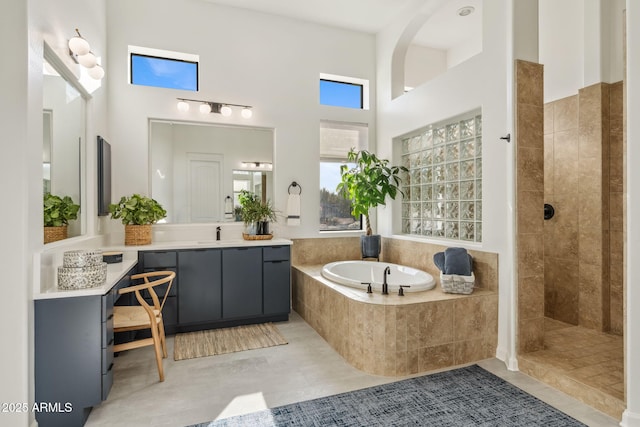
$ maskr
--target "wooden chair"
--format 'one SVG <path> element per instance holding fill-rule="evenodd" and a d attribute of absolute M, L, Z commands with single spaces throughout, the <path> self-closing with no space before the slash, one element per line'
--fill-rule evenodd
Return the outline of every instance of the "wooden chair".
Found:
<path fill-rule="evenodd" d="M 143 283 L 130 286 L 119 290 L 120 295 L 134 292 L 139 305 L 131 306 L 114 306 L 114 332 L 123 332 L 150 329 L 151 333 L 151 338 L 140 339 L 125 343 L 114 345 L 114 352 L 116 352 L 153 345 L 155 349 L 156 361 L 159 374 L 160 382 L 164 381 L 163 358 L 167 357 L 166 343 L 162 312 L 163 307 L 172 285 L 176 273 L 172 271 L 156 271 L 131 276 L 132 281 L 143 279 Z M 161 302 L 154 288 L 168 283 Z M 152 306 L 144 299 L 143 291 L 147 291 L 152 301 Z"/>

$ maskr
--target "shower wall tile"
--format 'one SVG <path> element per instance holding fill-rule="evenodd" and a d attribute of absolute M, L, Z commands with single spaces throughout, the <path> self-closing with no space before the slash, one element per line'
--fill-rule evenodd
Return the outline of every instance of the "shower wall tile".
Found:
<path fill-rule="evenodd" d="M 544 290 L 545 290 L 544 276 L 533 276 L 519 280 L 518 293 L 518 308 L 519 318 L 525 320 L 539 318 L 541 312 L 544 312 L 545 298 Z"/>
<path fill-rule="evenodd" d="M 544 184 L 544 150 L 540 148 L 521 148 L 518 150 L 517 167 L 517 172 L 518 188 L 524 191 L 541 191 Z"/>
<path fill-rule="evenodd" d="M 545 270 L 545 302 L 552 302 L 553 304 L 549 309 L 554 319 L 575 325 L 578 325 L 579 291 L 579 263 L 577 259 L 563 260 L 555 258 L 546 259 Z"/>
<path fill-rule="evenodd" d="M 542 214 L 544 205 L 544 195 L 542 191 L 518 191 L 517 198 L 517 203 L 519 211 L 518 220 L 518 233 L 537 234 L 543 234 L 544 218 Z"/>
<path fill-rule="evenodd" d="M 545 139 L 544 135 L 550 133 L 558 124 L 557 119 L 563 120 L 566 114 L 560 117 L 553 112 L 553 108 L 543 108 L 543 65 L 517 59 L 515 72 L 516 88 L 516 156 L 517 178 L 516 183 L 517 269 L 519 296 L 519 308 L 524 308 L 520 304 L 528 300 L 537 301 L 537 310 L 533 310 L 533 306 L 525 313 L 519 310 L 518 341 L 518 349 L 531 351 L 541 349 L 542 345 L 544 329 L 535 325 L 542 325 L 544 314 L 543 293 L 532 285 L 533 281 L 544 278 L 544 224 L 542 215 L 545 195 L 544 180 L 552 172 L 545 170 L 544 157 L 555 156 L 555 148 L 549 138 Z M 456 355 L 462 360 L 471 347 L 458 347 Z"/>
<path fill-rule="evenodd" d="M 516 62 L 516 80 L 517 84 L 516 101 L 519 104 L 525 104 L 538 106 L 542 106 L 543 102 L 543 69 L 541 64 L 534 63 L 526 61 L 518 60 Z M 541 125 L 544 122 L 540 121 Z"/>
<path fill-rule="evenodd" d="M 553 134 L 554 130 L 554 104 L 550 103 L 546 103 L 543 108 L 544 119 L 543 132 L 545 136 L 551 134 Z"/>
<path fill-rule="evenodd" d="M 579 174 L 580 166 L 577 160 L 579 156 L 578 139 L 578 133 L 577 129 L 564 130 L 553 134 L 553 151 L 554 155 L 553 170 L 553 182 L 557 183 L 554 187 L 554 193 L 558 194 L 565 193 L 577 193 L 579 184 Z"/>
<path fill-rule="evenodd" d="M 554 138 L 553 133 L 544 134 L 544 157 L 543 168 L 544 172 L 543 179 L 543 184 L 545 197 L 552 196 L 554 192 Z M 547 109 L 545 106 L 545 121 L 547 116 Z"/>
<path fill-rule="evenodd" d="M 576 129 L 578 126 L 578 96 L 574 95 L 555 101 L 553 104 L 553 132 L 560 132 L 571 129 Z"/>

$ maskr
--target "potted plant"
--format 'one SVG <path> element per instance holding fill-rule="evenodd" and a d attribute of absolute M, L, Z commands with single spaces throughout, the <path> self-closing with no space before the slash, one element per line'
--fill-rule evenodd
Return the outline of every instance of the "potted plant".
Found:
<path fill-rule="evenodd" d="M 366 235 L 361 236 L 362 258 L 379 258 L 380 248 L 380 235 L 373 235 L 370 223 L 369 213 L 370 209 L 384 204 L 388 195 L 393 200 L 399 192 L 403 197 L 404 194 L 399 187 L 401 180 L 400 173 L 409 171 L 403 166 L 388 166 L 389 160 L 379 159 L 376 155 L 365 150 L 359 151 L 351 149 L 348 155 L 348 161 L 356 165 L 351 169 L 346 165 L 341 165 L 341 181 L 337 186 L 336 191 L 351 202 L 352 216 L 357 217 L 363 214 L 365 221 Z"/>
<path fill-rule="evenodd" d="M 112 219 L 120 219 L 125 226 L 125 245 L 143 245 L 150 244 L 152 239 L 151 230 L 151 225 L 166 217 L 166 210 L 155 200 L 151 198 L 137 194 L 128 197 L 123 196 L 118 203 L 109 205 L 110 214 Z"/>
<path fill-rule="evenodd" d="M 57 196 L 45 192 L 43 200 L 44 236 L 44 243 L 49 243 L 67 238 L 67 227 L 69 221 L 77 219 L 77 215 L 80 208 L 80 205 L 74 203 L 71 197 L 67 196 Z"/>
<path fill-rule="evenodd" d="M 241 210 L 241 216 L 244 223 L 248 228 L 247 232 L 242 235 L 255 235 L 270 236 L 269 229 L 269 221 L 276 221 L 276 211 L 269 200 L 262 202 L 257 194 L 246 190 L 240 190 L 239 199 Z"/>

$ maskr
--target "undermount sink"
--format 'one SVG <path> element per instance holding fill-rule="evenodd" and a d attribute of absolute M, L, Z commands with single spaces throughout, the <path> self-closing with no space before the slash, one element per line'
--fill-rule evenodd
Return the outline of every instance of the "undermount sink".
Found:
<path fill-rule="evenodd" d="M 197 241 L 197 244 L 202 245 L 219 244 L 221 243 L 221 241 L 213 240 L 207 240 L 203 241 Z"/>

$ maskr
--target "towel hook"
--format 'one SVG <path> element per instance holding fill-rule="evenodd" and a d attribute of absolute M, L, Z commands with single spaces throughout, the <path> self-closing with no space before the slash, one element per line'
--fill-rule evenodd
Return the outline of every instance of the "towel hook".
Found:
<path fill-rule="evenodd" d="M 301 186 L 295 181 L 294 181 L 289 185 L 288 190 L 288 194 L 291 194 L 291 191 L 290 191 L 292 187 L 297 188 L 299 188 L 299 195 L 301 194 L 302 190 Z"/>

